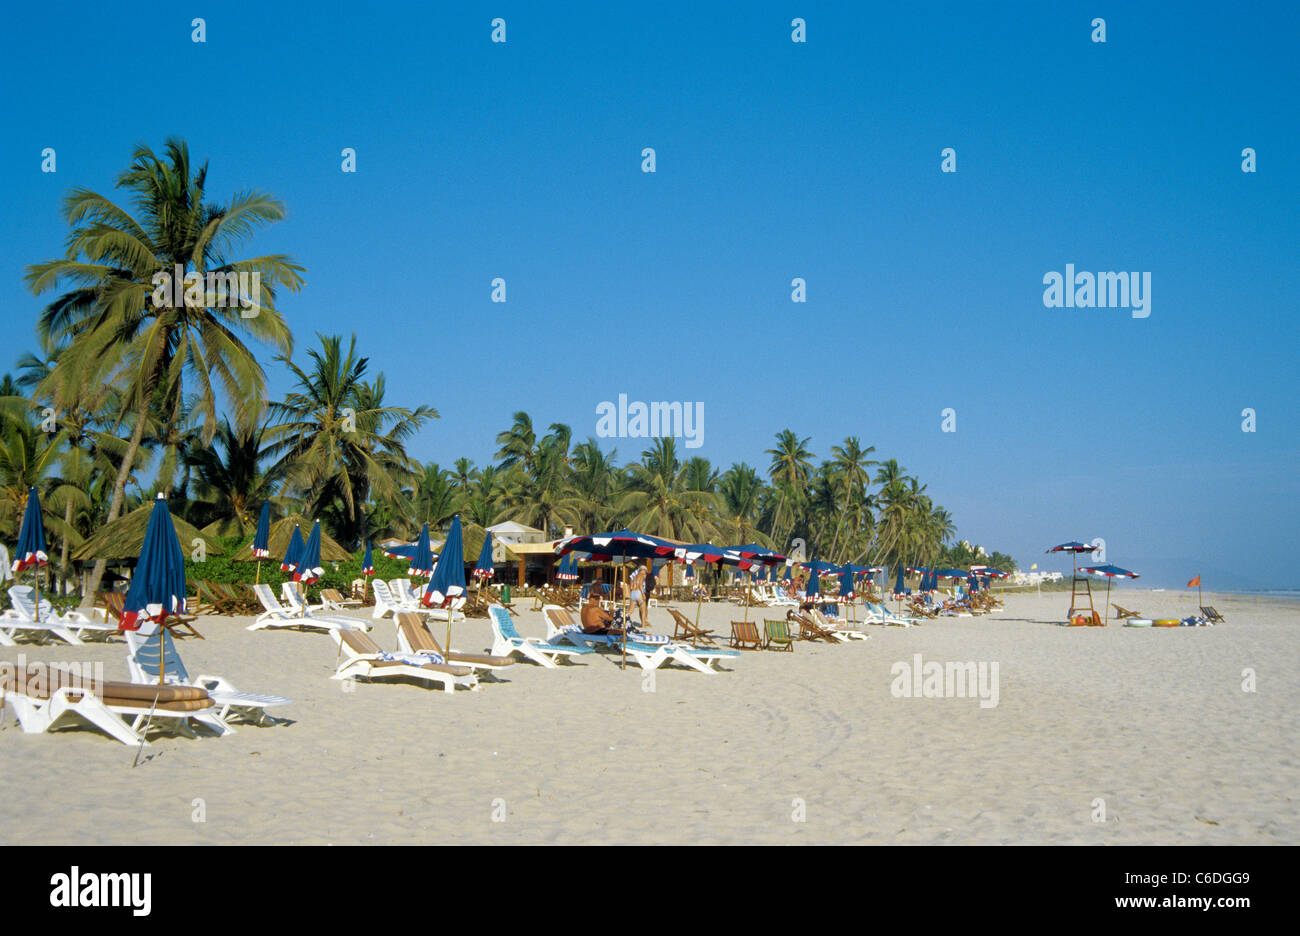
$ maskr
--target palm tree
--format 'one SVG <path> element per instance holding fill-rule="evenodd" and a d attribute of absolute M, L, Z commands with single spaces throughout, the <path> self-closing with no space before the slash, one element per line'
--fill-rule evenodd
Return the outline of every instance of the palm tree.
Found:
<path fill-rule="evenodd" d="M 877 463 L 868 458 L 875 450 L 875 446 L 862 447 L 859 439 L 853 435 L 845 439 L 843 446 L 832 446 L 831 451 L 839 482 L 838 494 L 844 510 L 840 515 L 831 549 L 832 555 L 837 550 L 842 534 L 846 528 L 853 530 L 860 529 L 863 519 L 862 514 L 866 496 L 866 489 L 871 479 L 869 468 Z"/>
<path fill-rule="evenodd" d="M 194 473 L 190 520 L 200 527 L 217 522 L 220 535 L 248 535 L 255 527 L 262 503 L 271 499 L 281 474 L 276 467 L 263 467 L 270 453 L 264 442 L 270 426 L 264 425 L 247 432 L 240 432 L 226 418 L 219 427 L 211 446 L 194 448 L 186 454 L 186 466 Z"/>
<path fill-rule="evenodd" d="M 47 378 L 57 408 L 64 409 L 74 395 L 69 386 L 85 380 L 121 390 L 118 424 L 131 427 L 112 493 L 106 521 L 116 520 L 122 510 L 128 479 L 153 406 L 159 398 L 179 402 L 187 377 L 196 390 L 194 412 L 207 440 L 215 433 L 216 392 L 219 387 L 242 425 L 253 425 L 264 406 L 265 377 L 254 351 L 245 344 L 245 337 L 287 353 L 292 345 L 289 329 L 275 306 L 275 287 L 299 290 L 303 268 L 285 255 L 273 254 L 235 260 L 234 253 L 256 231 L 285 217 L 284 205 L 269 194 L 250 190 L 235 194 L 225 206 L 206 201 L 207 164 L 193 170 L 186 142 L 172 137 L 161 156 L 140 144 L 116 184 L 133 204 L 135 215 L 102 194 L 76 187 L 64 199 L 64 216 L 71 229 L 65 257 L 29 265 L 24 279 L 36 295 L 67 286 L 42 312 L 37 329 L 43 343 L 64 347 L 54 368 L 72 379 Z M 178 266 L 188 273 L 259 274 L 261 287 L 252 299 L 256 314 L 245 318 L 236 304 L 217 304 L 206 294 L 200 307 L 155 302 L 156 274 L 170 274 Z M 84 602 L 98 587 L 106 561 L 95 563 Z"/>
<path fill-rule="evenodd" d="M 521 464 L 526 470 L 532 466 L 537 438 L 529 414 L 520 410 L 514 414 L 511 428 L 497 435 L 498 452 L 496 456 L 499 468 L 508 469 Z"/>
<path fill-rule="evenodd" d="M 758 530 L 757 521 L 764 485 L 756 470 L 742 461 L 733 464 L 723 476 L 718 488 L 724 516 L 722 531 L 735 545 L 753 542 L 769 545 L 771 541 Z"/>
<path fill-rule="evenodd" d="M 423 405 L 413 408 L 384 405 L 385 379 L 380 373 L 372 384 L 364 382 L 369 360 L 357 354 L 355 334 L 344 353 L 341 336 L 318 335 L 322 348 L 309 350 L 310 369 L 304 370 L 285 357 L 280 358 L 296 379 L 296 390 L 269 408 L 276 422 L 270 430 L 272 452 L 279 457 L 275 470 L 306 496 L 312 513 L 319 517 L 327 506 L 333 505 L 333 536 L 349 543 L 357 542 L 361 535 L 361 507 L 372 495 L 410 510 L 403 487 L 416 481 L 418 464 L 406 455 L 404 442 L 427 421 L 438 416 L 435 409 Z"/>
<path fill-rule="evenodd" d="M 810 475 L 812 454 L 806 447 L 811 437 L 800 439 L 788 428 L 777 434 L 775 448 L 764 451 L 772 456 L 769 475 L 778 493 L 772 519 L 772 535 L 775 540 L 780 540 L 793 529 L 795 522 L 795 508 L 800 501 Z"/>

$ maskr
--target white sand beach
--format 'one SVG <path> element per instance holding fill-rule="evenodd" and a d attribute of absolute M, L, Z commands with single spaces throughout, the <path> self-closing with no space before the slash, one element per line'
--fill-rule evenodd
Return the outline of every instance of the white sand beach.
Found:
<path fill-rule="evenodd" d="M 871 627 L 871 640 L 833 646 L 799 643 L 793 653 L 750 652 L 716 677 L 678 668 L 659 670 L 649 693 L 639 671 L 602 656 L 553 671 L 521 662 L 477 691 L 449 695 L 415 686 L 333 682 L 336 648 L 326 634 L 244 630 L 247 619 L 200 617 L 205 639 L 180 642 L 190 672 L 224 675 L 243 690 L 290 695 L 289 726 L 241 727 L 228 738 L 157 738 L 134 769 L 134 751 L 91 729 L 25 736 L 9 711 L 0 738 L 4 772 L 0 840 L 5 845 L 44 843 L 422 843 L 932 843 L 1295 844 L 1300 841 L 1300 734 L 1295 701 L 1300 690 L 1300 602 L 1206 593 L 1229 622 L 1215 628 L 1057 628 L 1069 596 L 1008 594 L 1004 611 L 979 618 L 938 619 L 910 629 Z M 894 698 L 890 666 L 920 653 L 925 660 L 999 663 L 999 704 L 983 709 L 974 698 Z M 126 679 L 125 646 L 111 645 L 3 647 L 0 660 L 103 660 L 107 679 Z M 1156 617 L 1191 614 L 1196 595 L 1125 588 L 1121 602 Z M 487 621 L 473 620 L 456 628 L 455 646 L 476 651 L 491 645 Z M 742 610 L 720 603 L 703 609 L 704 625 L 723 633 Z M 544 636 L 541 614 L 521 610 L 517 622 L 524 635 Z M 385 620 L 373 632 L 381 646 L 396 647 L 394 625 Z M 667 612 L 652 609 L 651 627 L 671 633 Z M 1242 691 L 1245 669 L 1256 672 L 1257 692 Z M 1106 821 L 1093 821 L 1101 798 Z M 200 799 L 206 822 L 193 821 Z"/>

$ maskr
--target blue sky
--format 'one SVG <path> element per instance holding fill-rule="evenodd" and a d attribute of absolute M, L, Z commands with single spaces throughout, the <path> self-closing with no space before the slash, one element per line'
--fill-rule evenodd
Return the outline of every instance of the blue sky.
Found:
<path fill-rule="evenodd" d="M 220 199 L 250 185 L 279 195 L 291 214 L 250 248 L 291 253 L 307 267 L 307 289 L 280 302 L 302 353 L 318 332 L 356 332 L 399 403 L 432 403 L 443 415 L 410 446 L 420 460 L 488 459 L 515 409 L 593 435 L 598 403 L 618 397 L 705 403 L 704 455 L 723 467 L 740 459 L 765 469 L 773 434 L 789 426 L 821 456 L 850 434 L 919 475 L 956 517 L 961 537 L 1011 552 L 1026 567 L 1060 539 L 1105 537 L 1111 560 L 1168 585 L 1202 572 L 1208 587 L 1300 586 L 1290 546 L 1300 521 L 1297 338 L 1297 6 L 1263 3 L 1246 16 L 1217 5 L 1089 4 L 936 5 L 890 10 L 801 2 L 790 4 L 665 4 L 621 10 L 600 5 L 468 4 L 446 12 L 422 5 L 322 4 L 300 11 L 211 2 L 186 13 L 135 14 L 101 5 L 27 5 L 9 12 L 0 69 L 6 93 L 6 145 L 0 149 L 0 300 L 11 359 L 30 346 L 39 301 L 21 283 L 23 265 L 62 252 L 61 196 L 74 184 L 108 191 L 135 144 L 180 135 L 210 164 L 209 193 Z M 1124 309 L 1045 309 L 1042 276 L 1066 267 L 1152 272 L 1152 315 L 1136 320 Z M 191 16 L 206 17 L 207 43 L 190 42 Z M 613 440 L 624 460 L 640 454 L 644 440 Z M 791 278 L 807 279 L 808 303 L 790 302 Z M 358 173 L 340 172 L 341 148 L 356 148 Z M 790 42 L 792 17 L 807 20 L 808 43 Z M 40 173 L 42 148 L 55 147 L 58 173 Z M 493 17 L 506 18 L 507 43 L 488 41 Z M 490 303 L 490 281 L 506 278 L 508 302 Z M 272 394 L 286 390 L 286 376 L 267 359 Z M 956 149 L 958 172 L 940 173 L 942 148 Z M 656 148 L 657 173 L 639 171 L 644 146 Z M 1243 147 L 1257 150 L 1258 173 L 1240 171 Z M 1095 16 L 1107 19 L 1107 43 L 1089 41 Z M 1257 432 L 1240 431 L 1245 407 L 1257 411 Z M 940 431 L 946 407 L 956 410 L 957 432 Z"/>

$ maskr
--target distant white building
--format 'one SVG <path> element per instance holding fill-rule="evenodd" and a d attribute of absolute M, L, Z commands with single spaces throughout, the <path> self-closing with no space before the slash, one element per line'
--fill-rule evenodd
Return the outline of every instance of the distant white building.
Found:
<path fill-rule="evenodd" d="M 494 537 L 494 538 L 506 544 L 539 543 L 546 541 L 544 532 L 530 526 L 513 521 L 506 521 L 486 528 Z"/>

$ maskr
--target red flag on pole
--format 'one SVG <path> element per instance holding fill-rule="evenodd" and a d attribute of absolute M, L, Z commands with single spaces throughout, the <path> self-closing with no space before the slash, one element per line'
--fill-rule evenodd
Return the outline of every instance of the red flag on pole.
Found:
<path fill-rule="evenodd" d="M 1201 586 L 1201 577 L 1198 575 L 1186 584 L 1188 588 Z"/>

